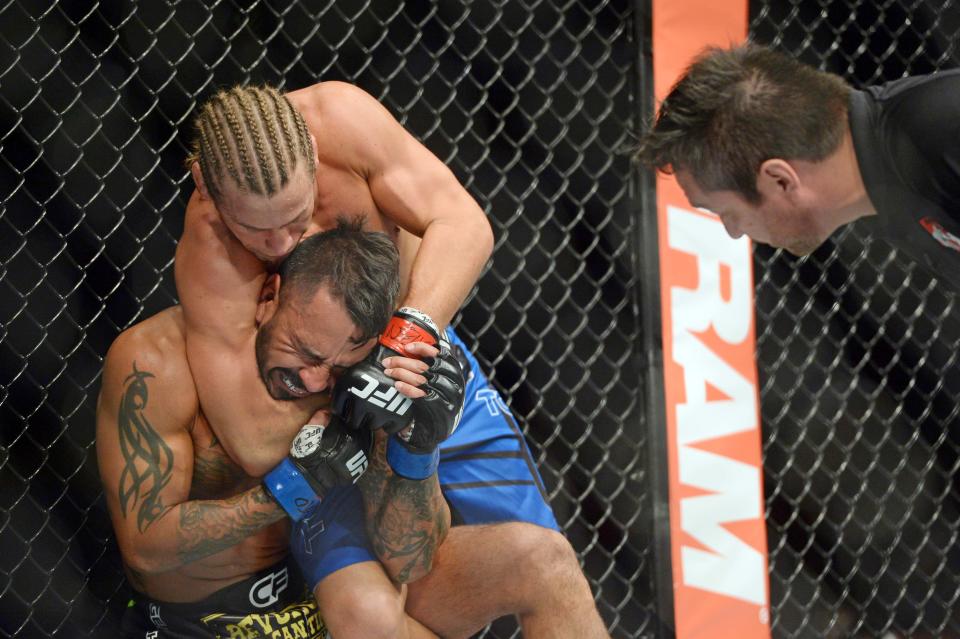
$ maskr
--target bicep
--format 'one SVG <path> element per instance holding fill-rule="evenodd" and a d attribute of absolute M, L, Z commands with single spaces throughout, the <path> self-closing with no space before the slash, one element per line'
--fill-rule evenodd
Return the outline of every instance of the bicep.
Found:
<path fill-rule="evenodd" d="M 187 412 L 178 403 L 190 400 L 177 396 L 175 380 L 162 379 L 167 375 L 151 367 L 149 362 L 130 357 L 108 363 L 104 373 L 103 386 L 97 410 L 97 455 L 108 505 L 121 547 L 127 547 L 151 528 L 169 509 L 186 500 L 189 494 L 193 448 L 186 421 Z"/>
<path fill-rule="evenodd" d="M 339 101 L 335 111 L 326 115 L 342 124 L 338 129 L 344 137 L 339 146 L 353 150 L 353 163 L 366 177 L 375 203 L 380 210 L 400 227 L 420 237 L 428 226 L 437 221 L 465 222 L 486 221 L 482 210 L 447 166 L 409 132 L 376 99 L 355 88 L 345 90 L 343 101 Z"/>

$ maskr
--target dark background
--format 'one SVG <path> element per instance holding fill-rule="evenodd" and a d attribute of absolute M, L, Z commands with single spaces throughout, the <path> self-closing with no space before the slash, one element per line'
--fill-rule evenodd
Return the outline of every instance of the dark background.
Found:
<path fill-rule="evenodd" d="M 656 630 L 650 479 L 650 424 L 644 415 L 647 380 L 643 303 L 652 274 L 639 266 L 655 239 L 641 233 L 637 173 L 627 153 L 650 96 L 640 94 L 648 52 L 637 40 L 646 5 L 625 0 L 297 2 L 101 2 L 21 0 L 0 7 L 0 560 L 0 634 L 20 637 L 109 635 L 128 598 L 97 479 L 93 418 L 102 356 L 120 330 L 175 302 L 171 262 L 191 184 L 182 165 L 193 109 L 215 89 L 239 82 L 270 82 L 291 90 L 328 78 L 353 81 L 377 97 L 457 174 L 491 217 L 497 239 L 494 259 L 457 324 L 526 428 L 560 520 L 582 557 L 605 619 L 615 637 L 640 637 Z M 960 637 L 958 420 L 960 317 L 955 296 L 855 225 L 805 261 L 760 246 L 756 250 L 758 363 L 761 385 L 773 634 L 777 637 Z M 751 4 L 752 35 L 861 85 L 956 65 L 960 10 L 953 2 L 829 2 L 770 0 Z M 509 623 L 498 625 L 488 636 L 512 636 Z"/>
<path fill-rule="evenodd" d="M 757 282 L 758 370 L 760 376 L 773 630 L 776 637 L 960 637 L 960 407 L 960 305 L 955 291 L 869 235 L 870 221 L 862 221 L 840 233 L 804 261 L 762 246 L 755 248 L 755 275 Z M 751 4 L 751 37 L 793 54 L 808 63 L 844 76 L 855 88 L 959 65 L 960 7 L 956 2 L 789 2 L 762 0 Z"/>
<path fill-rule="evenodd" d="M 290 90 L 331 78 L 352 81 L 374 95 L 454 171 L 490 215 L 497 238 L 496 256 L 457 325 L 526 427 L 562 524 L 581 553 L 607 622 L 621 636 L 636 636 L 651 624 L 649 550 L 646 545 L 645 432 L 638 410 L 637 321 L 629 154 L 623 152 L 636 114 L 634 74 L 638 55 L 629 3 L 594 1 L 568 3 L 383 1 L 237 2 L 18 1 L 0 8 L 0 263 L 2 267 L 0 322 L 0 440 L 6 454 L 0 462 L 0 633 L 23 637 L 108 635 L 128 598 L 98 481 L 94 449 L 94 413 L 102 356 L 120 330 L 176 302 L 171 265 L 191 182 L 183 166 L 194 108 L 214 90 L 240 82 L 268 82 Z M 511 636 L 509 622 L 491 636 Z"/>

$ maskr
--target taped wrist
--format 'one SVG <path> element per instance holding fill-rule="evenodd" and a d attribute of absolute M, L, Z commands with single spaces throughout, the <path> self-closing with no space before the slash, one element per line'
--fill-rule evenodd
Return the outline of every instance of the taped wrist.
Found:
<path fill-rule="evenodd" d="M 437 448 L 430 452 L 424 453 L 414 452 L 407 448 L 395 435 L 388 440 L 386 451 L 386 458 L 394 473 L 406 479 L 415 480 L 423 480 L 437 472 L 439 461 L 439 449 Z"/>
<path fill-rule="evenodd" d="M 436 347 L 440 336 L 440 332 L 436 324 L 428 315 L 412 307 L 403 307 L 394 312 L 386 328 L 379 338 L 380 344 L 398 353 L 404 353 L 404 345 L 416 342 L 423 342 Z"/>
<path fill-rule="evenodd" d="M 263 484 L 266 490 L 287 513 L 293 521 L 299 521 L 311 505 L 321 501 L 300 471 L 289 458 L 285 458 L 263 478 Z"/>

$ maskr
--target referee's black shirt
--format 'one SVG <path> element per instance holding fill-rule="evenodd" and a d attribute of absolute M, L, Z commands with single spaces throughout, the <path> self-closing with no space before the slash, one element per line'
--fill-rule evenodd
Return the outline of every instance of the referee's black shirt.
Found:
<path fill-rule="evenodd" d="M 960 68 L 931 75 L 906 78 L 851 94 L 849 117 L 855 151 L 864 184 L 878 215 L 872 228 L 875 236 L 882 238 L 931 270 L 942 281 L 960 293 Z"/>

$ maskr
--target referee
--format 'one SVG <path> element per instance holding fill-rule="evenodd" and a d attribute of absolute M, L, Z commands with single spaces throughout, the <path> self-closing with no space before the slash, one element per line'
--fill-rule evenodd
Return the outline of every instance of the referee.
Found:
<path fill-rule="evenodd" d="M 838 76 L 811 68 L 783 54 L 753 43 L 728 49 L 707 48 L 684 73 L 661 104 L 654 125 L 641 136 L 637 159 L 649 166 L 674 175 L 692 205 L 717 213 L 731 237 L 746 236 L 801 256 L 812 252 L 840 227 L 860 218 L 868 219 L 874 234 L 907 254 L 960 292 L 960 69 L 897 80 L 884 85 L 856 91 Z"/>

